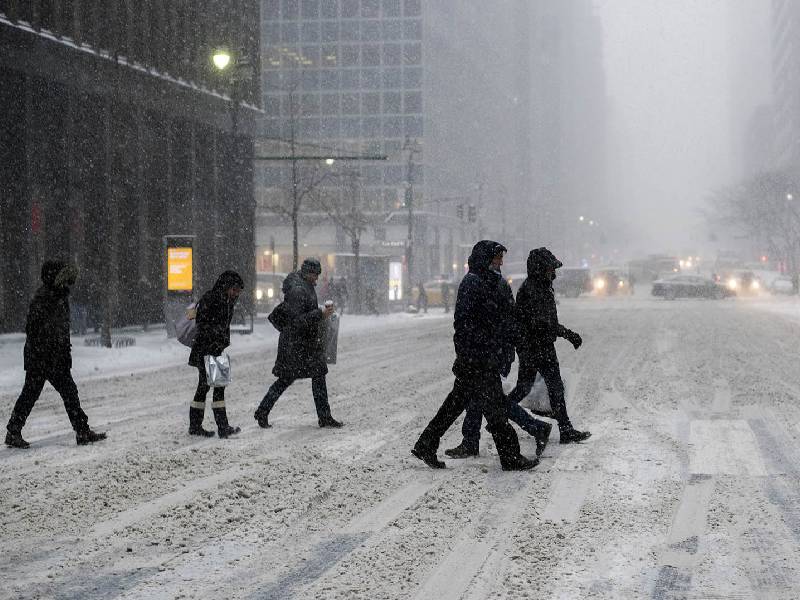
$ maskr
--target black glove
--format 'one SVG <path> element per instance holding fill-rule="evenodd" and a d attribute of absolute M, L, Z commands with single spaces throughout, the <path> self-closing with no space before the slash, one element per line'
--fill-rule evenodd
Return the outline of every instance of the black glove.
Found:
<path fill-rule="evenodd" d="M 571 343 L 576 351 L 582 344 L 582 338 L 578 333 L 571 330 L 567 330 L 565 335 L 565 339 Z"/>

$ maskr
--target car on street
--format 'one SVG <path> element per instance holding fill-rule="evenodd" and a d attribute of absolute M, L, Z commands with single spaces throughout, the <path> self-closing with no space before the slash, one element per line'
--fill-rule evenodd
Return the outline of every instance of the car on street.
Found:
<path fill-rule="evenodd" d="M 794 288 L 791 277 L 785 276 L 780 276 L 773 279 L 768 288 L 773 295 L 792 295 L 794 292 Z"/>
<path fill-rule="evenodd" d="M 256 278 L 255 302 L 256 312 L 267 312 L 271 311 L 273 307 L 281 301 L 282 297 L 281 285 L 288 273 L 257 273 Z"/>
<path fill-rule="evenodd" d="M 570 298 L 577 298 L 580 294 L 592 292 L 593 287 L 591 273 L 588 268 L 576 267 L 563 267 L 557 270 L 557 276 L 553 284 L 554 293 Z"/>
<path fill-rule="evenodd" d="M 618 295 L 630 295 L 632 292 L 629 279 L 623 269 L 615 268 L 604 268 L 595 271 L 592 275 L 592 287 L 595 295 L 605 296 Z"/>
<path fill-rule="evenodd" d="M 695 275 L 678 274 L 653 281 L 652 295 L 670 300 L 678 298 L 696 298 L 721 299 L 736 295 L 736 291 L 728 286 L 711 278 Z"/>
<path fill-rule="evenodd" d="M 429 307 L 444 307 L 442 292 L 443 284 L 449 286 L 450 292 L 449 306 L 453 308 L 458 288 L 458 283 L 453 279 L 439 277 L 423 283 L 423 287 L 427 297 Z M 414 285 L 413 293 L 413 297 L 416 303 L 418 296 L 418 288 Z"/>
<path fill-rule="evenodd" d="M 733 270 L 723 274 L 720 278 L 720 282 L 727 286 L 731 290 L 735 292 L 737 296 L 753 296 L 758 295 L 761 291 L 763 286 L 759 278 L 752 271 L 746 270 Z"/>

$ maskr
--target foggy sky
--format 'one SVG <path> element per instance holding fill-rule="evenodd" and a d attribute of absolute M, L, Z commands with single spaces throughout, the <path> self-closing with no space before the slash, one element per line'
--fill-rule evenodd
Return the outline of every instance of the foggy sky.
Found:
<path fill-rule="evenodd" d="M 640 241 L 638 251 L 684 253 L 707 251 L 707 233 L 698 212 L 710 190 L 733 181 L 740 170 L 741 121 L 769 94 L 768 41 L 764 35 L 769 0 L 597 0 L 597 8 L 603 22 L 610 115 L 610 191 L 613 205 L 618 207 Z M 758 45 L 751 53 L 743 45 Z"/>

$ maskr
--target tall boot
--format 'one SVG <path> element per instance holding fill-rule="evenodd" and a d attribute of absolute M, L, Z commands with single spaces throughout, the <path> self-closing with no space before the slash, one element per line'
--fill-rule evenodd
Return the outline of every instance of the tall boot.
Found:
<path fill-rule="evenodd" d="M 204 415 L 204 404 L 202 408 L 198 407 L 193 404 L 190 408 L 189 421 L 189 435 L 196 435 L 204 437 L 213 437 L 213 431 L 205 430 L 202 426 Z"/>
<path fill-rule="evenodd" d="M 218 436 L 223 439 L 227 438 L 232 435 L 240 433 L 241 429 L 240 427 L 233 427 L 229 425 L 224 400 L 215 400 L 212 404 L 214 418 L 218 429 Z"/>

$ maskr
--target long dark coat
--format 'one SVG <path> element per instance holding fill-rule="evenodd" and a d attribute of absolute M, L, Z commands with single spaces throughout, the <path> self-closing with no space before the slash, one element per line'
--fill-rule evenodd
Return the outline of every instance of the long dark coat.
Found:
<path fill-rule="evenodd" d="M 232 271 L 226 271 L 221 274 L 212 289 L 206 292 L 201 298 L 197 306 L 196 323 L 197 332 L 192 347 L 188 364 L 195 367 L 203 367 L 203 357 L 207 355 L 218 356 L 230 345 L 230 326 L 233 315 L 236 300 L 230 300 L 227 291 L 234 287 L 243 287 L 242 279 L 238 274 Z"/>
<path fill-rule="evenodd" d="M 493 257 L 504 247 L 496 242 L 484 240 L 476 244 L 468 261 L 469 271 L 459 284 L 454 313 L 454 343 L 456 355 L 453 371 L 457 377 L 470 377 L 478 373 L 507 374 L 513 359 L 513 323 L 509 300 L 510 294 L 502 286 L 502 275 L 489 269 Z"/>
<path fill-rule="evenodd" d="M 26 322 L 26 340 L 24 348 L 24 367 L 26 371 L 47 374 L 69 371 L 72 365 L 71 354 L 70 329 L 69 286 L 56 285 L 56 280 L 63 271 L 69 267 L 62 261 L 46 261 L 42 268 L 41 277 L 43 284 L 36 292 L 30 304 Z"/>
<path fill-rule="evenodd" d="M 274 375 L 281 378 L 292 379 L 310 378 L 327 374 L 328 370 L 324 354 L 324 318 L 318 302 L 314 286 L 303 278 L 299 272 L 293 272 L 285 278 L 282 288 L 286 313 L 289 318 L 287 325 L 280 332 L 277 358 L 273 371 Z"/>
<path fill-rule="evenodd" d="M 516 302 L 517 319 L 520 329 L 520 338 L 517 345 L 517 350 L 521 361 L 538 363 L 543 360 L 555 360 L 555 342 L 558 337 L 564 337 L 567 329 L 559 323 L 556 302 L 551 280 L 547 274 L 547 264 L 529 257 L 528 264 L 528 276 L 518 292 Z M 560 262 L 556 261 L 559 267 Z"/>

